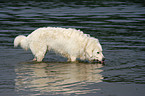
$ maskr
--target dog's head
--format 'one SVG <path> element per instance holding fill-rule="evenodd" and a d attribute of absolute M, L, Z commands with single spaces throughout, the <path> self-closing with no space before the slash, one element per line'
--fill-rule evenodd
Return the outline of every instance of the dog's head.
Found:
<path fill-rule="evenodd" d="M 104 63 L 105 58 L 102 52 L 102 47 L 99 42 L 98 39 L 96 42 L 92 42 L 92 44 L 90 44 L 86 50 L 86 54 L 88 59 L 90 60 L 88 61 L 97 62 L 95 61 L 102 63 Z"/>
<path fill-rule="evenodd" d="M 92 53 L 92 55 L 90 59 L 92 60 L 90 61 L 97 62 L 95 61 L 102 63 L 104 63 L 105 58 L 102 53 L 102 51 L 98 50 L 94 50 Z"/>

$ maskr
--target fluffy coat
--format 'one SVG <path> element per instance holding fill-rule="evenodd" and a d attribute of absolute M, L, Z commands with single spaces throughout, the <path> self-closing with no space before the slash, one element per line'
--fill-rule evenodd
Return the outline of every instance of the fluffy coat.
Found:
<path fill-rule="evenodd" d="M 14 46 L 17 47 L 19 44 L 23 49 L 28 50 L 29 48 L 32 52 L 34 56 L 34 60 L 38 61 L 42 61 L 47 51 L 52 50 L 57 53 L 61 54 L 63 56 L 68 58 L 68 61 L 76 61 L 77 58 L 79 58 L 83 60 L 87 60 L 92 61 L 92 60 L 103 61 L 104 59 L 104 57 L 102 53 L 102 48 L 99 42 L 99 40 L 93 37 L 90 37 L 90 35 L 84 34 L 82 31 L 70 28 L 66 29 L 67 28 L 53 27 L 45 27 L 43 28 L 39 28 L 34 31 L 26 37 L 27 36 L 20 35 L 15 38 L 14 42 Z"/>

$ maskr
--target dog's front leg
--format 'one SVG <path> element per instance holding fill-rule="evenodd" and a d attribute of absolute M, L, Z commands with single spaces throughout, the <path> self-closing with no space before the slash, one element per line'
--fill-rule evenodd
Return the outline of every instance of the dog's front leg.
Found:
<path fill-rule="evenodd" d="M 71 58 L 68 58 L 67 62 L 71 62 Z"/>
<path fill-rule="evenodd" d="M 75 62 L 76 61 L 76 57 L 72 56 L 70 59 L 71 62 Z"/>

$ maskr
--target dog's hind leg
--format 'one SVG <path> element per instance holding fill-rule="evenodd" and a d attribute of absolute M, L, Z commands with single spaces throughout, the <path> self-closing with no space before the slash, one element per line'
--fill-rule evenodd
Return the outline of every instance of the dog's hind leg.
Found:
<path fill-rule="evenodd" d="M 33 60 L 40 62 L 42 61 L 45 55 L 47 50 L 47 46 L 44 44 L 39 43 L 39 44 L 36 42 L 34 42 L 30 44 L 30 48 L 35 57 Z"/>
<path fill-rule="evenodd" d="M 36 61 L 37 60 L 35 56 L 34 59 L 31 61 Z"/>
<path fill-rule="evenodd" d="M 40 47 L 38 53 L 35 54 L 37 55 L 35 55 L 38 62 L 41 62 L 43 59 L 47 51 L 47 46 L 41 46 L 41 49 Z"/>

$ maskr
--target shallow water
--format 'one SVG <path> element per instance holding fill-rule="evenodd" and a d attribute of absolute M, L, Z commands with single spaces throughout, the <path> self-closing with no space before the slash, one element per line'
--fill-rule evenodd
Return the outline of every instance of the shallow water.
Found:
<path fill-rule="evenodd" d="M 70 95 L 74 96 L 78 95 L 95 96 L 144 96 L 145 92 L 145 48 L 145 8 L 143 3 L 136 3 L 128 1 L 129 2 L 112 1 L 103 1 L 97 2 L 88 0 L 83 0 L 66 2 L 62 0 L 58 1 L 48 2 L 35 0 L 29 1 L 15 1 L 7 2 L 0 2 L 0 20 L 1 24 L 0 29 L 0 89 L 0 95 L 5 96 L 47 96 L 54 95 L 63 96 Z M 34 30 L 40 27 L 46 27 L 49 26 L 61 27 L 70 28 L 74 28 L 79 29 L 90 35 L 99 39 L 101 44 L 103 48 L 103 52 L 106 58 L 105 65 L 99 64 L 92 64 L 84 62 L 78 63 L 70 63 L 66 62 L 66 58 L 57 55 L 53 52 L 49 52 L 46 56 L 43 62 L 39 63 L 30 61 L 34 58 L 33 57 L 30 51 L 24 51 L 20 48 L 13 48 L 13 41 L 16 36 L 21 34 L 26 35 L 30 34 Z"/>

